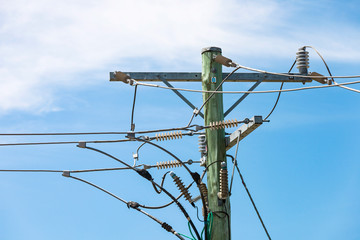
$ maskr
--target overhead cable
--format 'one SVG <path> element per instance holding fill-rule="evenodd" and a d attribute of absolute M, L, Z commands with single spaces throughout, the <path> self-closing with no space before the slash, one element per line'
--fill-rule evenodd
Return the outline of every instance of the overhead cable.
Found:
<path fill-rule="evenodd" d="M 139 204 L 138 204 L 134 202 L 128 202 L 112 193 L 94 184 L 83 179 L 71 176 L 65 176 L 79 181 L 80 181 L 96 188 L 115 198 L 124 203 L 128 206 L 128 208 L 132 207 L 131 208 L 136 210 L 147 216 L 158 223 L 167 231 L 172 233 L 179 238 L 179 239 L 184 240 L 171 226 L 166 223 L 161 221 L 148 213 L 139 208 Z"/>
<path fill-rule="evenodd" d="M 279 92 L 277 98 L 273 107 L 269 113 L 264 119 L 265 120 L 267 120 L 271 115 L 275 109 L 277 105 L 281 95 L 281 92 Z M 288 72 L 289 73 L 291 72 L 296 63 L 296 59 L 290 68 Z M 282 90 L 284 83 L 285 82 L 282 82 L 280 88 L 280 90 Z"/>
<path fill-rule="evenodd" d="M 312 86 L 306 87 L 296 88 L 290 89 L 274 90 L 254 91 L 213 91 L 197 90 L 193 89 L 175 88 L 171 88 L 154 84 L 150 84 L 138 82 L 139 85 L 141 85 L 149 87 L 161 88 L 171 90 L 171 89 L 175 89 L 180 91 L 184 91 L 200 93 L 207 93 L 228 94 L 238 94 L 247 93 L 251 94 L 268 93 L 289 92 L 314 89 L 324 88 L 337 87 L 340 85 L 347 85 L 356 84 L 360 83 L 360 79 L 359 81 L 345 82 L 345 83 L 329 85 Z"/>

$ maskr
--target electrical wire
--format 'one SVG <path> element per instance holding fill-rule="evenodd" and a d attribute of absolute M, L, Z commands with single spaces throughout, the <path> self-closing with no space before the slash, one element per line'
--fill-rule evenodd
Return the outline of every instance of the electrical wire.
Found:
<path fill-rule="evenodd" d="M 211 92 L 210 96 L 205 100 L 201 106 L 197 111 L 198 112 L 200 112 L 202 109 L 206 104 L 213 96 L 227 79 L 240 68 L 237 68 L 234 70 L 225 77 L 216 88 L 215 90 Z M 194 112 L 191 117 L 189 122 L 188 125 L 189 126 L 193 120 L 193 119 L 196 115 L 196 113 Z"/>
<path fill-rule="evenodd" d="M 271 238 L 269 233 L 264 223 L 260 214 L 252 197 L 243 177 L 237 164 L 235 164 L 234 157 L 230 155 L 225 155 L 231 158 L 238 172 L 241 179 L 243 185 L 253 206 L 254 209 L 259 219 L 266 234 L 269 240 L 271 240 Z"/>
<path fill-rule="evenodd" d="M 131 131 L 134 131 L 135 130 L 135 126 L 133 122 L 134 116 L 135 104 L 137 92 L 137 87 L 138 87 L 136 84 L 134 92 L 134 96 L 132 108 L 131 121 Z"/>
<path fill-rule="evenodd" d="M 318 55 L 322 60 L 331 78 L 333 83 L 338 84 L 338 86 L 347 90 L 354 91 L 352 92 L 360 93 L 360 90 L 355 89 L 344 86 L 341 86 L 343 85 L 337 83 L 334 79 L 334 78 L 331 73 L 330 69 L 327 64 L 325 60 L 318 50 L 314 47 L 310 46 L 306 46 L 304 47 L 311 48 L 318 54 Z"/>
<path fill-rule="evenodd" d="M 74 141 L 56 142 L 39 142 L 13 143 L 4 143 L 0 144 L 0 146 L 16 146 L 35 145 L 43 145 L 62 144 L 78 144 L 79 142 L 88 143 L 115 143 L 133 141 L 130 139 L 125 139 L 121 140 L 104 140 L 86 141 Z"/>
<path fill-rule="evenodd" d="M 120 201 L 124 203 L 129 207 L 129 203 L 131 202 L 128 202 L 112 193 L 94 184 L 83 179 L 71 176 L 68 177 L 79 181 L 80 181 L 96 188 L 115 198 Z M 165 224 L 171 228 L 171 231 L 169 228 L 167 229 L 166 230 L 172 233 L 179 238 L 179 239 L 184 240 L 174 229 L 164 222 L 163 222 L 146 212 L 137 207 L 131 207 L 134 209 L 138 211 L 147 216 L 158 223 L 164 228 L 164 224 Z"/>
<path fill-rule="evenodd" d="M 48 136 L 67 135 L 113 135 L 122 134 L 126 134 L 129 132 L 72 132 L 74 133 L 68 132 L 65 132 L 61 133 L 0 133 L 0 136 Z"/>
<path fill-rule="evenodd" d="M 175 202 L 173 201 L 172 201 L 168 203 L 160 206 L 151 206 L 139 205 L 143 208 L 152 209 L 161 209 L 169 206 Z M 189 184 L 186 188 L 187 189 L 189 189 L 192 185 L 194 182 L 193 180 L 193 182 Z M 177 197 L 176 198 L 178 201 L 183 195 L 183 193 L 182 193 Z"/>
<path fill-rule="evenodd" d="M 316 78 L 322 79 L 325 78 L 342 78 L 346 79 L 351 78 L 360 78 L 360 75 L 342 76 L 315 76 L 299 75 L 295 75 L 280 73 L 269 72 L 262 70 L 248 67 L 237 64 L 238 67 L 251 71 L 267 74 L 274 75 L 289 77 L 309 78 L 313 79 Z M 309 47 L 313 48 L 310 46 L 309 46 Z"/>
<path fill-rule="evenodd" d="M 232 187 L 234 174 L 235 170 L 235 165 L 237 165 L 237 157 L 239 144 L 241 133 L 240 129 L 239 132 L 239 134 L 238 135 L 236 149 L 234 162 L 232 170 L 231 181 L 230 185 L 229 196 L 231 196 Z"/>
<path fill-rule="evenodd" d="M 0 169 L 0 172 L 30 172 L 37 173 L 41 172 L 48 173 L 57 173 L 66 171 L 64 170 L 57 170 L 39 169 Z M 93 169 L 75 170 L 65 170 L 68 171 L 70 173 L 80 173 L 93 172 L 110 171 L 125 170 L 129 170 L 132 168 L 124 167 L 122 168 L 103 168 Z M 135 167 L 139 167 L 143 165 L 137 165 L 139 166 L 135 166 Z"/>
<path fill-rule="evenodd" d="M 0 133 L 0 136 L 44 136 L 71 135 L 96 135 L 96 134 L 100 135 L 105 134 L 111 135 L 120 134 L 130 134 L 128 133 L 137 134 L 143 134 L 161 132 L 170 131 L 183 130 L 187 130 L 192 127 L 196 126 L 198 125 L 189 125 L 189 126 L 173 128 L 158 129 L 143 131 L 123 132 L 98 132 L 78 133 Z M 78 143 L 76 142 L 69 142 L 70 143 Z M 97 143 L 95 142 L 88 142 L 91 143 Z M 116 140 L 114 141 L 118 141 L 120 140 Z M 65 142 L 65 143 L 69 143 L 67 142 Z"/>
<path fill-rule="evenodd" d="M 271 115 L 275 109 L 277 105 L 281 95 L 281 92 L 279 92 L 277 98 L 273 107 L 269 113 L 264 119 L 265 122 Z M 296 63 L 296 59 L 290 68 L 288 72 L 289 73 L 291 72 Z M 284 83 L 285 82 L 282 82 L 280 87 L 280 91 L 282 90 Z"/>
<path fill-rule="evenodd" d="M 224 205 L 225 209 L 225 211 L 212 211 L 213 214 L 220 218 L 223 218 L 219 216 L 218 213 L 224 214 L 227 218 L 228 226 L 228 236 L 229 240 L 231 239 L 231 235 L 230 224 L 230 217 L 228 213 L 227 214 L 226 210 L 227 212 L 226 205 Z"/>
<path fill-rule="evenodd" d="M 210 95 L 203 103 L 199 109 L 200 112 L 202 109 L 207 103 L 214 95 L 220 88 L 226 80 L 238 70 L 241 68 L 239 67 L 236 68 L 224 78 L 216 88 Z"/>
<path fill-rule="evenodd" d="M 199 239 L 200 239 L 200 235 L 197 230 L 191 219 L 189 215 L 185 209 L 177 199 L 164 188 L 152 180 L 152 178 L 148 172 L 144 169 L 144 171 L 146 171 L 146 173 L 142 172 L 142 173 L 137 169 L 133 167 L 119 159 L 114 156 L 103 151 L 95 148 L 84 146 L 83 148 L 87 149 L 92 150 L 105 155 L 123 164 L 138 173 L 153 184 L 154 186 L 154 184 L 159 188 L 175 202 L 178 206 L 192 227 L 196 234 Z M 142 140 L 152 145 L 157 146 L 159 147 L 165 151 L 170 152 L 151 142 L 144 140 Z M 183 166 L 188 169 L 186 165 L 183 162 Z M 175 154 L 173 156 L 176 158 Z M 179 161 L 181 162 L 180 158 Z M 144 175 L 141 174 L 144 173 Z M 147 173 L 148 175 L 145 174 Z"/>
<path fill-rule="evenodd" d="M 197 186 L 200 193 L 201 198 L 203 206 L 206 206 L 204 197 L 200 187 L 200 178 L 199 174 L 195 172 L 196 173 L 191 172 L 191 170 L 185 165 L 183 161 L 176 156 L 171 152 L 164 148 L 159 145 L 156 144 L 144 139 L 139 138 L 135 138 L 135 140 L 143 142 L 147 142 L 147 143 L 156 147 L 165 152 L 171 156 L 176 160 L 181 163 L 184 168 L 188 171 L 192 178 L 195 182 Z M 193 227 L 196 234 L 199 239 L 200 237 L 195 227 Z M 193 224 L 192 221 L 191 224 Z"/>
<path fill-rule="evenodd" d="M 141 83 L 137 83 L 140 85 L 151 87 L 162 88 L 162 89 L 183 91 L 201 93 L 212 93 L 214 92 L 218 94 L 241 94 L 246 93 L 253 94 L 268 93 L 289 92 L 297 91 L 314 89 L 325 88 L 336 87 L 340 85 L 349 85 L 356 84 L 360 83 L 360 81 L 353 81 L 351 82 L 347 82 L 339 84 L 328 85 L 314 86 L 305 87 L 289 89 L 277 90 L 254 91 L 212 91 L 198 90 L 190 89 L 178 88 L 174 88 L 163 86 L 153 84 Z M 311 76 L 311 78 L 317 77 L 315 76 Z M 290 75 L 288 76 L 292 76 L 294 75 Z"/>
<path fill-rule="evenodd" d="M 162 188 L 166 177 L 169 172 L 170 174 L 170 171 L 168 171 L 163 175 L 162 180 L 160 185 Z M 162 190 L 160 190 L 162 189 L 158 190 L 155 184 L 153 184 L 153 187 L 155 191 L 159 194 L 161 194 Z"/>

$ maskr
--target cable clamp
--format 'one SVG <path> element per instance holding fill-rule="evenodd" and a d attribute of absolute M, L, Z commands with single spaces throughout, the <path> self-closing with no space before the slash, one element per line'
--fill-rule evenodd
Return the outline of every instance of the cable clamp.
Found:
<path fill-rule="evenodd" d="M 135 139 L 135 133 L 133 132 L 127 132 L 127 135 L 124 137 L 131 139 Z"/>
<path fill-rule="evenodd" d="M 136 169 L 136 172 L 141 176 L 150 181 L 154 180 L 153 179 L 150 173 L 145 169 Z"/>
<path fill-rule="evenodd" d="M 205 128 L 203 126 L 195 125 L 195 130 L 196 132 L 203 129 Z"/>
<path fill-rule="evenodd" d="M 200 112 L 200 110 L 196 108 L 193 110 L 193 112 L 195 115 L 196 117 Z"/>
<path fill-rule="evenodd" d="M 130 208 L 130 207 L 134 209 L 138 208 L 140 205 L 139 203 L 133 201 L 129 201 L 127 204 L 127 207 Z"/>
<path fill-rule="evenodd" d="M 62 176 L 66 177 L 70 177 L 71 175 L 70 176 L 70 171 L 68 170 L 64 170 L 62 174 Z"/>
<path fill-rule="evenodd" d="M 84 141 L 79 141 L 78 145 L 77 146 L 77 147 L 82 148 L 86 148 L 86 142 Z"/>

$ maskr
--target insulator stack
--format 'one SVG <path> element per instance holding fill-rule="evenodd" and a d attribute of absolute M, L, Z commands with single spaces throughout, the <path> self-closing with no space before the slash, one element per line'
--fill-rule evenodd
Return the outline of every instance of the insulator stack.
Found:
<path fill-rule="evenodd" d="M 238 126 L 238 121 L 235 119 L 231 120 L 227 120 L 212 122 L 209 124 L 210 129 L 212 130 L 223 129 L 231 127 L 235 127 Z"/>
<path fill-rule="evenodd" d="M 193 206 L 194 203 L 192 202 L 192 198 L 189 192 L 188 191 L 188 190 L 184 185 L 180 178 L 173 172 L 170 172 L 170 175 L 173 179 L 175 183 L 179 189 L 183 194 L 186 200 L 190 202 Z"/>
<path fill-rule="evenodd" d="M 299 69 L 299 73 L 303 75 L 308 75 L 309 61 L 309 52 L 306 51 L 306 47 L 301 47 L 303 48 L 299 48 L 298 52 L 296 54 L 296 60 L 297 68 Z"/>
<path fill-rule="evenodd" d="M 182 165 L 182 163 L 176 160 L 174 160 L 170 161 L 158 162 L 156 164 L 157 169 L 165 169 L 170 168 L 181 167 Z"/>
<path fill-rule="evenodd" d="M 208 191 L 207 187 L 205 183 L 200 183 L 200 185 L 199 185 L 201 193 L 204 198 L 206 206 L 208 206 Z"/>
<path fill-rule="evenodd" d="M 203 154 L 206 154 L 207 150 L 206 139 L 206 135 L 204 134 L 202 134 L 198 136 L 199 148 L 199 152 Z"/>
<path fill-rule="evenodd" d="M 220 176 L 220 192 L 219 190 L 218 195 L 219 199 L 221 199 L 225 200 L 228 196 L 228 177 L 227 166 L 225 162 L 223 162 L 221 163 Z"/>
<path fill-rule="evenodd" d="M 164 140 L 162 141 L 169 140 L 178 139 L 182 138 L 182 132 L 180 131 L 176 131 L 178 132 L 173 132 L 163 133 L 159 134 L 161 133 L 155 135 L 155 137 L 157 141 L 161 141 Z"/>

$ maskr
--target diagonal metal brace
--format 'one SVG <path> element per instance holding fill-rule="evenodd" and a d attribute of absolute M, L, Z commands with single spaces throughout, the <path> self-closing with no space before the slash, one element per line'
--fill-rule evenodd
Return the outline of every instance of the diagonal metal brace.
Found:
<path fill-rule="evenodd" d="M 248 93 L 244 93 L 228 110 L 224 113 L 224 117 L 225 117 L 240 103 L 250 94 Z M 265 78 L 262 78 L 260 79 L 248 90 L 249 92 L 254 90 L 264 79 Z"/>
<path fill-rule="evenodd" d="M 197 108 L 184 96 L 177 90 L 176 89 L 172 89 L 174 88 L 164 77 L 160 76 L 159 75 L 159 79 L 166 85 L 171 88 L 172 91 L 178 96 L 189 106 L 194 110 Z M 198 115 L 202 117 L 204 120 L 204 116 L 200 111 Z"/>

